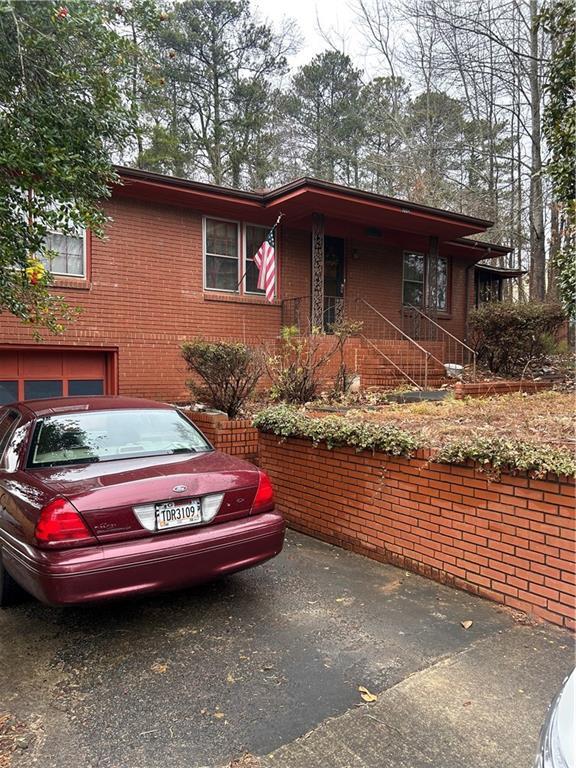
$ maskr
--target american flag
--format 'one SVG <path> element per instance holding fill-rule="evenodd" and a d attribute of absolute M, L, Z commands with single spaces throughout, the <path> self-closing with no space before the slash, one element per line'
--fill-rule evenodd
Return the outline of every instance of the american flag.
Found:
<path fill-rule="evenodd" d="M 268 233 L 265 239 L 254 257 L 254 261 L 259 270 L 259 275 L 257 285 L 257 289 L 265 291 L 266 297 L 269 302 L 273 302 L 275 297 L 276 267 L 275 242 L 275 225 Z"/>

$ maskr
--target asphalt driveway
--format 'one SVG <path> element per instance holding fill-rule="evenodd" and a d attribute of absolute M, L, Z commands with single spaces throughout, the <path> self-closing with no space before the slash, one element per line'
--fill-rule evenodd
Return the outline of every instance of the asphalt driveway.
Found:
<path fill-rule="evenodd" d="M 551 627 L 524 625 L 515 616 L 490 603 L 291 532 L 282 556 L 257 569 L 185 592 L 84 608 L 54 609 L 29 601 L 0 615 L 0 765 L 99 768 L 215 768 L 251 753 L 240 764 L 274 768 L 357 768 L 450 768 L 469 764 L 479 768 L 530 768 L 545 708 L 573 663 L 573 636 Z M 362 702 L 358 685 L 379 696 L 370 705 Z M 473 621 L 467 630 L 460 622 Z"/>

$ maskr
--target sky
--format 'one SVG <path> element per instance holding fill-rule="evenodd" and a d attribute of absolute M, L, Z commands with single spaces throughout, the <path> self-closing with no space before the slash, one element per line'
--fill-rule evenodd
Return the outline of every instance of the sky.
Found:
<path fill-rule="evenodd" d="M 300 52 L 291 58 L 290 64 L 294 67 L 307 63 L 314 55 L 329 47 L 318 29 L 317 18 L 323 30 L 333 38 L 339 49 L 350 55 L 358 65 L 362 65 L 362 54 L 359 37 L 354 25 L 355 17 L 348 0 L 252 0 L 252 8 L 258 10 L 261 16 L 276 25 L 285 16 L 296 20 L 304 42 Z"/>

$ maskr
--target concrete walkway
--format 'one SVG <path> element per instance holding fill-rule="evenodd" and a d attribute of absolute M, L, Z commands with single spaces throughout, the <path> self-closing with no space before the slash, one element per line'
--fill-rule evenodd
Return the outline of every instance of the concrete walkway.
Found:
<path fill-rule="evenodd" d="M 364 706 L 322 725 L 306 737 L 279 749 L 261 762 L 262 768 L 312 768 L 322 764 L 337 768 L 460 768 L 467 766 L 478 768 L 518 768 L 531 766 L 537 743 L 537 727 L 548 704 L 553 681 L 564 674 L 565 666 L 563 639 L 543 632 L 528 632 L 525 628 L 513 627 L 500 634 L 476 642 L 468 649 L 417 673 L 382 693 L 376 703 Z"/>
<path fill-rule="evenodd" d="M 125 602 L 62 610 L 43 606 L 31 600 L 0 614 L 0 729 L 3 714 L 10 716 L 10 736 L 0 740 L 0 766 L 53 768 L 214 768 L 242 760 L 236 765 L 284 768 L 424 767 L 530 768 L 546 707 L 573 663 L 573 637 L 552 627 L 523 625 L 511 614 L 486 601 L 292 533 L 282 556 L 260 568 L 193 590 Z M 358 685 L 378 695 L 376 703 L 363 704 Z M 464 620 L 474 621 L 469 630 L 461 627 Z"/>

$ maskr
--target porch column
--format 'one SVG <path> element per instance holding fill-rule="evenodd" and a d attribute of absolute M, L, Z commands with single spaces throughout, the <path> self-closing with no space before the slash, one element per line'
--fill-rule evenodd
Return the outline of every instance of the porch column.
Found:
<path fill-rule="evenodd" d="M 311 262 L 311 319 L 312 325 L 323 329 L 324 301 L 324 214 L 313 213 L 312 218 L 312 239 Z"/>

